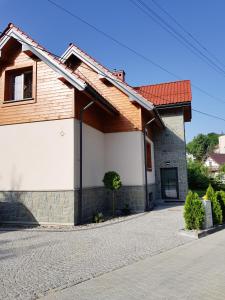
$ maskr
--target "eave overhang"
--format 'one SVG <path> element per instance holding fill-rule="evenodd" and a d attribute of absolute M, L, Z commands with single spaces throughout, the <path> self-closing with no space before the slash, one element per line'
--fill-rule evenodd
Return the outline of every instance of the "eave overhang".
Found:
<path fill-rule="evenodd" d="M 44 62 L 61 76 L 63 77 L 71 84 L 79 90 L 82 91 L 86 88 L 87 84 L 82 80 L 80 79 L 68 69 L 63 65 L 55 58 L 46 51 L 42 50 L 42 48 L 37 47 L 33 45 L 32 44 L 30 40 L 23 34 L 13 27 L 11 29 L 9 26 L 9 29 L 5 31 L 2 35 L 0 39 L 0 57 L 2 48 L 6 45 L 10 38 L 13 38 L 22 44 L 22 51 L 29 51 L 31 52 Z"/>
<path fill-rule="evenodd" d="M 147 100 L 127 84 L 119 80 L 109 71 L 99 64 L 86 54 L 77 47 L 73 45 L 71 45 L 63 54 L 61 57 L 61 61 L 64 62 L 72 55 L 74 55 L 82 61 L 97 73 L 99 74 L 99 78 L 104 78 L 123 92 L 129 97 L 130 101 L 134 101 L 136 102 L 142 107 L 148 110 L 149 111 L 154 109 L 154 105 L 149 101 Z"/>

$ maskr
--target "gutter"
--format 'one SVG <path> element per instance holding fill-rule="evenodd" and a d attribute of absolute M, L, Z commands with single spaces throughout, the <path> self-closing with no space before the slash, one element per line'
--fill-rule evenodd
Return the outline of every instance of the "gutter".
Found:
<path fill-rule="evenodd" d="M 165 125 L 157 109 L 157 107 L 155 107 L 154 106 L 153 111 L 156 115 L 160 122 L 163 128 L 165 128 Z"/>
<path fill-rule="evenodd" d="M 147 167 L 147 160 L 146 143 L 146 130 L 147 126 L 148 126 L 153 122 L 155 121 L 155 118 L 153 118 L 149 120 L 144 126 L 143 130 L 144 146 L 144 159 L 145 175 L 145 209 L 146 211 L 150 210 L 150 208 L 148 204 L 148 189 L 147 172 L 148 172 Z"/>
<path fill-rule="evenodd" d="M 187 102 L 183 102 L 176 104 L 160 105 L 156 106 L 156 109 L 161 109 L 176 108 L 187 107 L 191 106 L 191 101 Z"/>
<path fill-rule="evenodd" d="M 85 92 L 87 92 L 92 98 L 97 99 L 100 104 L 106 108 L 107 108 L 108 111 L 115 114 L 119 114 L 119 111 L 101 95 L 93 88 L 89 85 L 87 85 L 84 91 Z"/>

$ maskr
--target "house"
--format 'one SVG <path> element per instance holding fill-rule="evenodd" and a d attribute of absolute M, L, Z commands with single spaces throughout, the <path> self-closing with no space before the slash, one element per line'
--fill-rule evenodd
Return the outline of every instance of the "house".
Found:
<path fill-rule="evenodd" d="M 225 176 L 220 171 L 221 166 L 225 164 L 225 135 L 221 135 L 220 137 L 219 135 L 219 142 L 218 146 L 214 151 L 214 152 L 209 154 L 204 163 L 205 166 L 208 167 L 209 171 L 212 176 L 220 176 L 222 181 L 225 182 Z"/>
<path fill-rule="evenodd" d="M 220 167 L 224 164 L 225 164 L 225 153 L 210 153 L 205 161 L 205 166 L 207 166 L 212 174 L 217 175 L 219 172 Z"/>
<path fill-rule="evenodd" d="M 110 194 L 103 186 L 102 180 L 105 172 L 113 170 L 120 174 L 123 185 L 117 194 L 117 206 L 120 210 L 127 203 L 132 210 L 137 212 L 148 210 L 155 201 L 184 201 L 187 191 L 187 177 L 185 141 L 185 122 L 191 121 L 191 89 L 189 80 L 155 85 L 132 87 L 125 82 L 125 71 L 111 72 L 72 43 L 61 57 L 57 57 L 46 50 L 15 25 L 9 24 L 0 37 L 0 136 L 1 140 L 0 173 L 0 222 L 11 223 L 70 224 L 75 224 L 92 218 L 93 213 L 97 211 L 107 212 L 110 208 Z"/>

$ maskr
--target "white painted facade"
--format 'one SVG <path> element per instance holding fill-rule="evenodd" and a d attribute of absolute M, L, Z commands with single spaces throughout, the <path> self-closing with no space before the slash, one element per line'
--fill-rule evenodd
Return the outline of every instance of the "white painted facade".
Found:
<path fill-rule="evenodd" d="M 138 131 L 114 133 L 107 133 L 105 134 L 87 125 L 84 125 L 83 140 L 83 187 L 99 186 L 103 186 L 102 180 L 106 171 L 115 171 L 120 174 L 123 185 L 144 185 L 144 160 L 143 137 L 142 132 Z M 76 158 L 75 169 L 77 173 L 76 180 L 76 187 L 79 187 L 79 132 L 78 121 L 75 121 L 76 134 L 75 157 Z M 154 144 L 149 140 L 152 146 L 152 162 L 153 168 L 152 172 L 148 172 L 148 183 L 155 183 Z"/>
<path fill-rule="evenodd" d="M 0 191 L 34 191 L 71 190 L 75 187 L 79 187 L 79 125 L 77 120 L 69 119 L 63 120 L 39 122 L 2 126 L 0 126 L 0 145 L 1 149 L 0 164 Z M 103 186 L 102 180 L 106 171 L 115 171 L 119 173 L 121 177 L 123 185 L 144 185 L 144 164 L 143 135 L 140 131 L 105 134 L 89 126 L 84 124 L 83 135 L 83 187 L 92 187 Z M 155 183 L 154 145 L 150 140 L 152 147 L 152 164 L 153 168 L 152 172 L 148 172 L 148 183 Z"/>
<path fill-rule="evenodd" d="M 105 144 L 104 133 L 101 132 L 83 123 L 83 187 L 103 186 L 102 180 L 104 175 L 104 170 Z M 75 187 L 78 188 L 79 186 L 79 167 L 80 157 L 79 152 L 80 154 L 79 148 L 80 142 L 79 144 L 80 139 L 79 130 L 79 121 L 75 120 L 75 152 Z"/>
<path fill-rule="evenodd" d="M 219 153 L 221 154 L 225 154 L 225 135 L 221 136 L 219 138 Z"/>
<path fill-rule="evenodd" d="M 205 162 L 205 166 L 209 167 L 210 169 L 215 170 L 219 169 L 219 164 L 214 161 L 211 157 L 208 157 Z"/>
<path fill-rule="evenodd" d="M 141 131 L 132 131 L 134 132 L 110 133 L 105 135 L 105 171 L 115 171 L 120 174 L 123 185 L 144 185 L 144 166 L 143 139 Z"/>
<path fill-rule="evenodd" d="M 147 174 L 148 185 L 149 184 L 154 184 L 155 182 L 155 163 L 154 150 L 155 152 L 154 148 L 154 144 L 148 137 L 147 139 L 149 143 L 150 141 L 151 145 L 151 151 L 152 167 L 152 171 L 148 171 Z M 142 149 L 142 153 L 144 150 L 145 149 Z M 144 165 L 144 160 L 143 163 Z"/>
<path fill-rule="evenodd" d="M 16 190 L 27 191 L 63 190 L 71 190 L 73 187 L 73 166 L 71 162 L 73 161 L 73 119 L 52 121 L 28 123 L 15 125 L 0 126 L 0 147 L 1 151 L 0 160 L 0 191 L 6 191 Z"/>

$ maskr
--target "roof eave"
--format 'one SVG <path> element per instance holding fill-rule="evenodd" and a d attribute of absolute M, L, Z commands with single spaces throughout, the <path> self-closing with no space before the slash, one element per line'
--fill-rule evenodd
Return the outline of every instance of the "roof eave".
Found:
<path fill-rule="evenodd" d="M 144 108 L 150 111 L 154 109 L 154 105 L 137 92 L 132 89 L 121 81 L 115 79 L 110 73 L 110 72 L 103 71 L 100 67 L 97 66 L 97 63 L 92 62 L 91 63 L 89 58 L 87 58 L 85 54 L 81 53 L 81 52 L 78 48 L 73 45 L 70 45 L 67 50 L 63 53 L 61 57 L 61 61 L 65 62 L 72 54 L 76 55 L 77 57 L 83 61 L 96 72 L 101 76 L 105 78 L 119 89 L 123 91 L 129 97 L 130 101 L 135 101 Z"/>
<path fill-rule="evenodd" d="M 58 73 L 65 78 L 65 79 L 79 90 L 81 91 L 85 89 L 86 87 L 86 83 L 81 80 L 77 78 L 71 73 L 64 68 L 60 67 L 59 63 L 55 60 L 47 53 L 41 49 L 35 47 L 34 48 L 32 44 L 30 44 L 27 38 L 12 27 L 11 29 L 9 26 L 8 30 L 5 31 L 0 40 L 0 51 L 8 41 L 11 38 L 13 38 L 20 42 L 24 48 L 25 49 L 30 51 L 43 61 Z"/>

